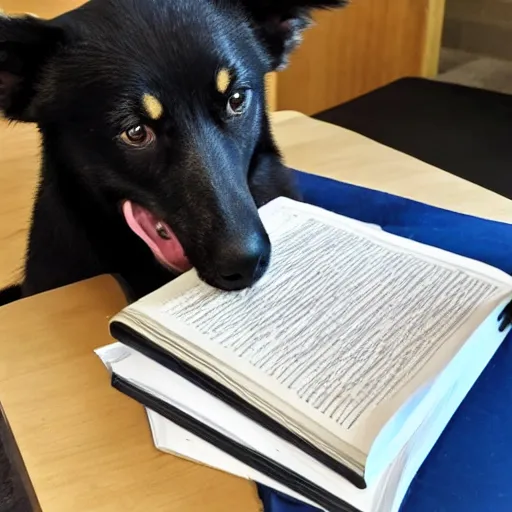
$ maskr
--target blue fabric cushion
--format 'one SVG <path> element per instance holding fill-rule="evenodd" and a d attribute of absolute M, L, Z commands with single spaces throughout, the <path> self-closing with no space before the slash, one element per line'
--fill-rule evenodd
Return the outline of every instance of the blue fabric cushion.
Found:
<path fill-rule="evenodd" d="M 510 335 L 468 395 L 418 473 L 402 506 L 401 512 L 511 512 L 512 506 L 512 335 Z M 386 231 L 484 262 L 512 274 L 512 225 L 490 221 L 437 208 L 396 196 L 303 173 L 296 171 L 297 179 L 305 201 L 346 216 L 370 223 L 378 224 Z M 314 512 L 314 508 L 304 505 L 260 485 L 259 492 L 266 512 Z"/>

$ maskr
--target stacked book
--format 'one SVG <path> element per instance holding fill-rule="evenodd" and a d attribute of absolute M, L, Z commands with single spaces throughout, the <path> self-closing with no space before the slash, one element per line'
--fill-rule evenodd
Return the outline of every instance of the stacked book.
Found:
<path fill-rule="evenodd" d="M 384 232 L 378 228 L 305 204 L 280 197 L 263 207 L 259 213 L 272 242 L 272 261 L 266 274 L 253 288 L 238 292 L 221 292 L 202 282 L 193 270 L 124 309 L 110 321 L 110 331 L 116 342 L 96 351 L 111 373 L 113 386 L 146 407 L 157 448 L 247 478 L 285 493 L 328 512 L 391 512 L 399 509 L 411 481 L 456 410 L 507 335 L 502 312 L 512 299 L 512 277 L 488 265 Z"/>

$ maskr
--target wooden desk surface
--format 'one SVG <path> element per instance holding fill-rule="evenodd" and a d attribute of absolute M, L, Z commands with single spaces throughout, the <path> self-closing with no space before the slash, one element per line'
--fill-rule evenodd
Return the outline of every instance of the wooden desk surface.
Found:
<path fill-rule="evenodd" d="M 398 195 L 439 207 L 495 220 L 512 223 L 512 201 L 423 162 L 348 130 L 312 119 L 299 113 L 286 111 L 275 113 L 275 127 L 274 132 L 281 147 L 288 165 L 294 168 Z M 393 129 L 392 120 L 389 129 Z"/>
<path fill-rule="evenodd" d="M 111 277 L 103 277 L 0 309 L 0 397 L 42 508 L 43 512 L 141 512 L 223 512 L 227 511 L 256 512 L 259 506 L 253 485 L 235 478 L 158 452 L 153 446 L 144 410 L 139 405 L 112 389 L 106 369 L 92 352 L 94 348 L 111 342 L 107 330 L 107 319 L 124 305 L 124 297 Z"/>
<path fill-rule="evenodd" d="M 0 308 L 0 396 L 44 512 L 122 512 L 149 510 L 153 512 L 222 512 L 257 512 L 259 506 L 254 487 L 246 482 L 158 452 L 154 449 L 142 407 L 110 388 L 107 372 L 92 350 L 110 342 L 107 330 L 108 319 L 124 306 L 124 298 L 114 281 L 108 277 L 102 277 Z M 512 222 L 512 202 L 355 134 L 293 113 L 285 112 L 275 115 L 275 132 L 289 165 L 309 171 L 384 190 L 445 207 L 490 218 Z M 28 219 L 26 215 L 30 193 L 23 189 L 33 182 L 37 139 L 33 130 L 18 126 L 17 136 L 0 134 L 0 140 L 6 151 L 0 151 L 1 158 L 0 189 L 8 185 L 13 196 L 7 213 L 14 224 L 0 228 L 14 240 L 14 252 L 21 247 Z M 0 253 L 9 249 L 2 243 Z M 0 211 L 0 217 L 5 225 L 5 215 Z"/>

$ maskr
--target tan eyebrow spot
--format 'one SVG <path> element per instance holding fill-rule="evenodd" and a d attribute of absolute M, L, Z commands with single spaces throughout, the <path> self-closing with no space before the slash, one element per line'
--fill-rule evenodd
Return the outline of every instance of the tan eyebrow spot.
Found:
<path fill-rule="evenodd" d="M 218 73 L 216 79 L 216 86 L 218 91 L 222 94 L 226 93 L 230 85 L 231 81 L 231 75 L 230 71 L 226 68 L 222 68 Z"/>
<path fill-rule="evenodd" d="M 154 120 L 157 120 L 161 118 L 163 114 L 163 107 L 161 103 L 157 98 L 150 94 L 145 93 L 143 97 L 143 106 L 147 113 L 150 118 Z"/>

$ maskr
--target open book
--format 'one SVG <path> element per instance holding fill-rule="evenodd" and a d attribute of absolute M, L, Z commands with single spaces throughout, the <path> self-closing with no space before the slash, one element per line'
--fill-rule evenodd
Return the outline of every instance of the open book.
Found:
<path fill-rule="evenodd" d="M 219 292 L 200 281 L 193 270 L 120 312 L 110 323 L 112 335 L 132 351 L 109 363 L 115 386 L 153 410 L 178 424 L 301 497 L 327 510 L 395 511 L 416 471 L 456 409 L 507 334 L 498 330 L 500 313 L 512 299 L 512 278 L 492 267 L 385 232 L 316 207 L 280 198 L 261 208 L 260 214 L 274 246 L 270 270 L 252 289 L 240 292 Z"/>

